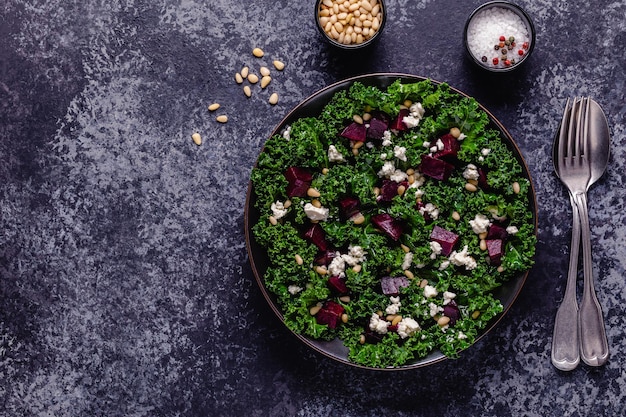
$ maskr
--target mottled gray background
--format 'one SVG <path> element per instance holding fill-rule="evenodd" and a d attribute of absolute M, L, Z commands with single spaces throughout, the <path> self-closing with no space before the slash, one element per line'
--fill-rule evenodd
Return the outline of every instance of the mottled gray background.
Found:
<path fill-rule="evenodd" d="M 624 326 L 626 235 L 624 197 L 626 58 L 626 3 L 620 1 L 569 2 L 553 0 L 519 1 L 533 18 L 538 32 L 535 55 L 513 75 L 493 78 L 481 73 L 466 60 L 460 43 L 465 18 L 481 1 L 427 0 L 387 0 L 389 22 L 379 43 L 366 54 L 348 57 L 322 44 L 313 24 L 312 1 L 142 0 L 4 0 L 0 6 L 0 416 L 443 416 L 610 416 L 626 414 L 626 387 Z M 257 287 L 248 263 L 243 230 L 243 213 L 249 173 L 266 138 L 287 111 L 316 90 L 348 76 L 375 71 L 405 72 L 445 81 L 479 99 L 511 131 L 527 160 L 537 188 L 540 221 L 537 263 L 515 305 L 494 331 L 457 359 L 419 370 L 397 373 L 368 372 L 337 364 L 301 345 L 274 316 Z M 610 167 L 590 195 L 595 270 L 612 354 L 610 362 L 600 370 L 582 366 L 569 374 L 556 371 L 549 362 L 553 317 L 563 292 L 571 225 L 565 191 L 551 171 L 551 142 L 566 96 L 591 94 L 606 110 L 612 135 Z M 270 92 L 256 88 L 248 100 L 232 77 L 243 65 L 257 66 L 276 57 L 288 65 L 267 88 L 281 95 L 277 106 L 266 103 Z M 206 109 L 216 100 L 230 121 L 221 126 Z M 260 61 L 249 53 L 254 46 L 263 48 L 267 55 Z M 195 130 L 203 134 L 203 146 L 194 145 L 190 137 Z"/>

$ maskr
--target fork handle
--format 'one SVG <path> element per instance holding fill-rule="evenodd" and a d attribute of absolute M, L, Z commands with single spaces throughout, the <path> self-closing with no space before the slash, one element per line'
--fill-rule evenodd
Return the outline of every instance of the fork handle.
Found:
<path fill-rule="evenodd" d="M 569 266 L 565 292 L 563 299 L 556 313 L 553 333 L 551 357 L 552 364 L 558 369 L 564 371 L 570 371 L 576 368 L 580 362 L 578 328 L 578 304 L 576 294 L 576 287 L 581 230 L 579 212 L 574 198 L 570 192 L 570 200 L 572 207 L 572 216 L 573 216 Z"/>
<path fill-rule="evenodd" d="M 606 335 L 602 311 L 595 292 L 592 265 L 591 243 L 590 236 L 590 228 L 587 205 L 587 197 L 586 192 L 576 193 L 574 197 L 580 214 L 582 234 L 583 262 L 583 270 L 584 280 L 583 293 L 579 310 L 579 318 L 580 352 L 582 360 L 587 364 L 591 366 L 601 366 L 607 362 L 609 355 L 608 341 Z"/>

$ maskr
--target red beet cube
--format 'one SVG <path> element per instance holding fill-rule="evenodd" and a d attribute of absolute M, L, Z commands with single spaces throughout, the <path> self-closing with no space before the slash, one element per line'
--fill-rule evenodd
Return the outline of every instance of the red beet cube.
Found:
<path fill-rule="evenodd" d="M 377 118 L 372 118 L 368 123 L 367 132 L 366 137 L 372 139 L 382 139 L 385 131 L 388 129 L 388 123 L 384 120 Z"/>
<path fill-rule="evenodd" d="M 334 259 L 336 252 L 332 250 L 327 250 L 320 253 L 315 257 L 314 262 L 317 265 L 329 265 L 332 261 L 332 259 Z"/>
<path fill-rule="evenodd" d="M 360 212 L 360 202 L 358 198 L 350 196 L 339 199 L 338 203 L 341 216 L 345 219 L 349 219 Z"/>
<path fill-rule="evenodd" d="M 390 296 L 396 296 L 400 293 L 400 289 L 406 287 L 410 286 L 410 282 L 407 277 L 403 276 L 393 277 L 388 276 L 381 278 L 381 289 L 384 294 Z"/>
<path fill-rule="evenodd" d="M 489 240 L 497 239 L 504 240 L 508 237 L 508 233 L 504 227 L 500 225 L 493 223 L 489 226 L 487 237 L 488 241 Z"/>
<path fill-rule="evenodd" d="M 332 291 L 339 295 L 344 295 L 348 293 L 348 288 L 346 285 L 345 279 L 341 278 L 338 276 L 332 276 L 328 278 L 328 285 Z"/>
<path fill-rule="evenodd" d="M 452 327 L 460 317 L 460 311 L 455 301 L 451 301 L 451 302 L 444 306 L 443 309 L 443 315 L 450 318 L 450 321 L 449 323 Z"/>
<path fill-rule="evenodd" d="M 305 231 L 304 238 L 308 240 L 312 243 L 317 246 L 319 250 L 325 252 L 328 248 L 328 244 L 325 237 L 325 233 L 322 227 L 318 223 L 314 223 L 309 226 Z"/>
<path fill-rule="evenodd" d="M 349 125 L 341 132 L 340 136 L 348 139 L 352 141 L 356 141 L 363 142 L 366 140 L 367 130 L 366 126 L 363 124 L 361 124 L 354 122 Z"/>
<path fill-rule="evenodd" d="M 313 178 L 311 173 L 307 170 L 303 168 L 297 167 L 290 167 L 285 171 L 284 175 L 287 181 L 288 181 L 287 194 L 290 197 L 299 196 L 297 197 L 302 197 L 306 196 L 307 191 L 310 187 Z"/>
<path fill-rule="evenodd" d="M 490 263 L 495 266 L 499 266 L 501 263 L 501 259 L 504 254 L 504 244 L 503 240 L 499 239 L 494 239 L 492 240 L 486 240 L 488 255 L 489 255 Z"/>
<path fill-rule="evenodd" d="M 395 130 L 402 131 L 407 130 L 407 126 L 403 123 L 403 118 L 408 116 L 409 114 L 409 110 L 405 108 L 401 109 L 400 109 L 399 113 L 395 120 L 392 123 L 390 127 Z"/>
<path fill-rule="evenodd" d="M 446 134 L 439 138 L 443 144 L 443 149 L 436 152 L 433 156 L 440 159 L 443 158 L 455 158 L 457 155 L 460 148 L 459 141 L 455 137 L 450 134 Z"/>
<path fill-rule="evenodd" d="M 371 220 L 375 227 L 376 227 L 396 242 L 400 238 L 403 229 L 402 224 L 400 221 L 392 217 L 386 213 L 376 215 L 372 216 Z"/>
<path fill-rule="evenodd" d="M 434 226 L 430 236 L 430 240 L 438 242 L 441 246 L 441 254 L 445 256 L 449 256 L 452 251 L 459 240 L 459 236 L 456 234 L 438 226 Z"/>
<path fill-rule="evenodd" d="M 451 164 L 443 160 L 435 158 L 429 155 L 423 155 L 419 167 L 420 172 L 434 179 L 441 180 L 447 180 L 450 176 L 454 170 L 454 165 Z"/>
<path fill-rule="evenodd" d="M 380 188 L 380 193 L 377 198 L 377 202 L 391 202 L 394 197 L 398 195 L 398 189 L 400 184 L 392 180 L 384 179 L 382 185 Z"/>
<path fill-rule="evenodd" d="M 345 309 L 339 304 L 335 302 L 328 300 L 322 307 L 316 315 L 316 320 L 318 324 L 327 325 L 332 329 L 336 328 L 341 321 L 341 317 Z"/>

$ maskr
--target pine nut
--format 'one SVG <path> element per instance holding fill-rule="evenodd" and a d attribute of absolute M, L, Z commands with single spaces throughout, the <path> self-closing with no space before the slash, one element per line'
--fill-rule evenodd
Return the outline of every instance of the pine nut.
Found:
<path fill-rule="evenodd" d="M 403 271 L 405 276 L 409 279 L 414 279 L 414 275 L 409 269 Z"/>
<path fill-rule="evenodd" d="M 339 297 L 339 300 L 345 303 L 349 303 L 351 300 L 350 296 L 349 295 L 346 295 Z"/>
<path fill-rule="evenodd" d="M 367 112 L 365 112 L 362 116 L 363 121 L 365 121 L 365 122 L 370 120 L 372 116 L 371 113 Z"/>
<path fill-rule="evenodd" d="M 268 76 L 270 75 L 270 71 L 267 67 L 263 66 L 261 67 L 260 67 L 259 71 L 262 76 Z"/>
<path fill-rule="evenodd" d="M 343 313 L 341 317 L 341 319 L 343 323 L 347 323 L 348 321 L 348 315 L 345 313 Z"/>
<path fill-rule="evenodd" d="M 468 179 L 467 182 L 473 185 L 478 186 L 478 181 L 475 179 Z"/>
<path fill-rule="evenodd" d="M 500 265 L 499 267 L 498 265 L 497 272 L 501 273 L 504 272 L 505 268 L 504 270 L 504 267 Z"/>
<path fill-rule="evenodd" d="M 357 142 L 353 142 L 352 148 L 354 149 L 358 149 L 364 146 L 364 142 L 360 141 L 355 141 Z"/>
<path fill-rule="evenodd" d="M 201 135 L 198 133 L 193 133 L 192 135 L 192 139 L 195 144 L 199 146 L 202 142 Z"/>
<path fill-rule="evenodd" d="M 477 310 L 473 312 L 471 316 L 473 320 L 474 319 L 477 319 L 480 315 L 480 311 L 478 310 Z"/>
<path fill-rule="evenodd" d="M 221 115 L 216 117 L 216 121 L 217 121 L 221 123 L 226 123 L 228 121 L 228 117 L 225 115 Z"/>
<path fill-rule="evenodd" d="M 311 187 L 307 191 L 307 195 L 312 198 L 317 198 L 321 196 L 320 192 L 316 189 Z"/>
<path fill-rule="evenodd" d="M 310 308 L 309 313 L 313 316 L 315 316 L 321 309 L 322 305 L 318 303 L 318 304 Z"/>
<path fill-rule="evenodd" d="M 452 218 L 456 221 L 459 221 L 461 218 L 460 214 L 456 211 L 455 210 L 452 214 Z"/>
<path fill-rule="evenodd" d="M 472 184 L 468 182 L 468 183 L 465 184 L 465 189 L 470 192 L 476 192 L 477 190 L 477 189 L 476 185 Z"/>
<path fill-rule="evenodd" d="M 258 48 L 254 48 L 252 52 L 252 53 L 255 57 L 260 58 L 264 56 L 264 51 L 262 49 Z"/>
<path fill-rule="evenodd" d="M 479 246 L 482 251 L 483 251 L 487 250 L 487 246 L 486 241 L 485 239 L 481 239 L 480 241 L 480 245 Z"/>
<path fill-rule="evenodd" d="M 252 84 L 256 84 L 259 80 L 259 77 L 255 74 L 251 74 L 253 73 L 247 75 L 249 76 L 247 77 L 248 81 Z"/>
<path fill-rule="evenodd" d="M 208 110 L 212 112 L 220 108 L 220 104 L 218 103 L 214 103 L 208 106 Z"/>
<path fill-rule="evenodd" d="M 243 78 L 240 73 L 236 73 L 235 76 L 235 81 L 239 84 L 243 83 Z"/>
<path fill-rule="evenodd" d="M 358 225 L 362 224 L 365 222 L 365 218 L 362 213 L 358 213 L 351 217 L 350 220 L 354 223 L 352 224 Z"/>
<path fill-rule="evenodd" d="M 412 168 L 410 168 L 406 170 L 406 174 L 410 176 L 415 174 L 415 170 Z"/>
<path fill-rule="evenodd" d="M 247 85 L 243 87 L 243 91 L 244 93 L 247 97 L 251 97 L 252 92 L 251 91 L 250 86 Z"/>
<path fill-rule="evenodd" d="M 329 168 L 326 167 L 322 169 L 322 173 L 323 175 L 327 175 L 329 172 Z"/>
<path fill-rule="evenodd" d="M 298 254 L 295 255 L 295 260 L 298 265 L 302 265 L 304 261 L 303 262 L 303 258 Z"/>
<path fill-rule="evenodd" d="M 353 117 L 353 121 L 359 124 L 363 124 L 363 120 L 361 116 L 359 115 L 354 115 Z"/>
<path fill-rule="evenodd" d="M 365 335 L 363 334 L 361 334 L 359 338 L 359 342 L 360 344 L 364 344 L 366 341 Z"/>
<path fill-rule="evenodd" d="M 488 234 L 488 232 L 482 232 L 478 234 L 479 239 L 482 239 L 483 240 L 487 238 Z"/>
<path fill-rule="evenodd" d="M 360 264 L 358 264 L 354 266 L 353 265 L 352 270 L 353 272 L 358 273 L 362 270 L 362 265 Z"/>
<path fill-rule="evenodd" d="M 328 272 L 326 267 L 324 266 L 317 266 L 315 269 L 316 272 L 320 275 L 326 275 L 327 273 Z"/>
<path fill-rule="evenodd" d="M 459 128 L 455 127 L 454 127 L 450 129 L 449 133 L 454 137 L 458 139 L 459 138 L 461 133 Z"/>
<path fill-rule="evenodd" d="M 520 184 L 518 182 L 514 182 L 512 185 L 513 191 L 515 194 L 519 194 L 521 190 Z"/>
<path fill-rule="evenodd" d="M 249 68 L 246 66 L 244 66 L 240 72 L 242 78 L 244 79 L 248 77 L 249 73 Z"/>
<path fill-rule="evenodd" d="M 269 103 L 272 105 L 273 105 L 277 104 L 278 100 L 278 94 L 276 93 L 272 93 L 269 99 Z"/>
<path fill-rule="evenodd" d="M 286 209 L 290 207 L 292 203 L 291 200 L 286 200 L 283 204 L 284 209 Z"/>
<path fill-rule="evenodd" d="M 399 185 L 397 190 L 397 194 L 401 196 L 405 193 L 406 189 L 407 188 L 403 185 Z"/>
<path fill-rule="evenodd" d="M 269 216 L 269 220 L 272 225 L 276 225 L 277 223 L 277 219 L 273 216 Z"/>
<path fill-rule="evenodd" d="M 274 66 L 277 70 L 282 71 L 284 69 L 285 65 L 284 63 L 278 60 L 274 60 L 273 63 Z"/>
<path fill-rule="evenodd" d="M 397 326 L 400 322 L 402 320 L 402 316 L 400 315 L 396 315 L 396 316 L 392 321 L 391 323 L 393 326 Z"/>
<path fill-rule="evenodd" d="M 317 208 L 321 208 L 322 206 L 321 202 L 317 199 L 313 199 L 315 200 L 312 200 L 311 204 L 315 207 Z"/>
<path fill-rule="evenodd" d="M 441 327 L 443 327 L 449 324 L 450 320 L 450 318 L 446 316 L 442 316 L 437 320 L 437 324 Z"/>
<path fill-rule="evenodd" d="M 425 279 L 423 279 L 420 283 L 420 287 L 423 288 L 427 286 L 428 285 L 428 281 Z"/>
<path fill-rule="evenodd" d="M 268 75 L 262 77 L 260 85 L 262 89 L 266 88 L 270 83 L 271 81 L 271 77 Z"/>
<path fill-rule="evenodd" d="M 409 253 L 410 252 L 410 248 L 407 246 L 403 244 L 400 244 L 401 248 L 405 253 Z"/>

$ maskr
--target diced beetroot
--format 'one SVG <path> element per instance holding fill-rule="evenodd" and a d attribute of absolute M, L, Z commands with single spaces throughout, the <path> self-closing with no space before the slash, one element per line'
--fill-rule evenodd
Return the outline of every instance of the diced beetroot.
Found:
<path fill-rule="evenodd" d="M 309 226 L 306 230 L 304 234 L 304 238 L 308 240 L 312 243 L 316 245 L 320 251 L 326 251 L 328 248 L 328 244 L 325 237 L 325 233 L 322 227 L 318 223 L 314 223 Z"/>
<path fill-rule="evenodd" d="M 336 252 L 332 250 L 327 250 L 320 253 L 315 257 L 314 262 L 317 265 L 329 265 L 332 261 L 332 259 L 334 259 Z"/>
<path fill-rule="evenodd" d="M 459 318 L 460 320 L 460 311 L 457 305 L 454 301 L 451 301 L 451 302 L 444 306 L 443 309 L 443 315 L 449 318 L 450 318 L 450 320 L 449 324 L 453 327 Z"/>
<path fill-rule="evenodd" d="M 332 276 L 328 278 L 328 285 L 332 291 L 339 295 L 344 295 L 348 293 L 348 289 L 346 285 L 345 279 L 341 278 L 338 276 Z"/>
<path fill-rule="evenodd" d="M 410 282 L 408 278 L 404 276 L 400 276 L 396 277 L 388 276 L 381 278 L 381 289 L 384 294 L 390 296 L 396 296 L 400 293 L 400 289 L 409 286 Z"/>
<path fill-rule="evenodd" d="M 400 184 L 392 180 L 384 179 L 380 188 L 380 194 L 378 195 L 376 200 L 379 202 L 391 202 L 394 197 L 398 195 L 398 189 Z"/>
<path fill-rule="evenodd" d="M 501 259 L 504 254 L 504 244 L 503 240 L 499 239 L 495 239 L 491 240 L 486 240 L 487 248 L 488 253 L 491 265 L 498 266 L 501 264 Z"/>
<path fill-rule="evenodd" d="M 376 227 L 386 234 L 387 236 L 396 241 L 400 238 L 403 229 L 402 224 L 399 220 L 395 219 L 386 213 L 383 213 L 372 216 L 371 220 L 375 227 Z"/>
<path fill-rule="evenodd" d="M 388 123 L 380 118 L 372 118 L 368 123 L 369 127 L 367 129 L 367 138 L 374 139 L 382 139 L 385 131 L 388 129 Z"/>
<path fill-rule="evenodd" d="M 311 173 L 307 170 L 303 168 L 297 167 L 290 167 L 285 171 L 284 175 L 287 181 L 288 181 L 287 194 L 290 197 L 299 196 L 297 197 L 302 197 L 306 196 L 307 191 L 310 187 L 313 178 Z"/>
<path fill-rule="evenodd" d="M 341 132 L 340 136 L 348 139 L 352 141 L 364 142 L 366 139 L 367 129 L 365 125 L 354 122 L 349 125 Z"/>
<path fill-rule="evenodd" d="M 492 223 L 489 227 L 487 237 L 488 241 L 489 240 L 497 239 L 504 240 L 508 237 L 508 233 L 504 227 L 495 223 Z"/>
<path fill-rule="evenodd" d="M 384 335 L 378 333 L 369 329 L 367 329 L 364 333 L 365 338 L 365 342 L 371 344 L 376 344 L 382 341 L 384 336 Z"/>
<path fill-rule="evenodd" d="M 348 196 L 340 199 L 338 203 L 341 216 L 345 219 L 349 219 L 360 212 L 360 202 L 358 198 L 350 196 Z"/>
<path fill-rule="evenodd" d="M 459 239 L 458 235 L 452 232 L 442 228 L 438 226 L 434 226 L 430 236 L 430 239 L 437 242 L 441 245 L 441 254 L 447 257 L 451 253 L 457 243 Z"/>
<path fill-rule="evenodd" d="M 403 118 L 408 116 L 409 114 L 409 110 L 405 108 L 401 109 L 400 109 L 399 113 L 395 120 L 392 123 L 390 127 L 395 130 L 402 131 L 407 130 L 407 126 L 403 123 Z"/>
<path fill-rule="evenodd" d="M 443 159 L 456 158 L 460 147 L 459 141 L 455 137 L 450 134 L 446 134 L 439 138 L 443 144 L 443 149 L 436 152 L 433 156 L 436 158 Z"/>
<path fill-rule="evenodd" d="M 318 324 L 327 325 L 332 329 L 336 328 L 341 321 L 341 317 L 345 309 L 339 304 L 330 300 L 324 303 L 324 304 L 315 317 Z"/>
<path fill-rule="evenodd" d="M 482 168 L 478 168 L 479 177 L 478 180 L 478 186 L 483 190 L 487 190 L 490 188 L 487 181 L 487 171 Z"/>
<path fill-rule="evenodd" d="M 434 179 L 441 180 L 447 180 L 450 176 L 454 170 L 454 165 L 451 164 L 443 160 L 435 158 L 429 155 L 423 155 L 419 167 L 421 173 L 430 177 Z"/>

